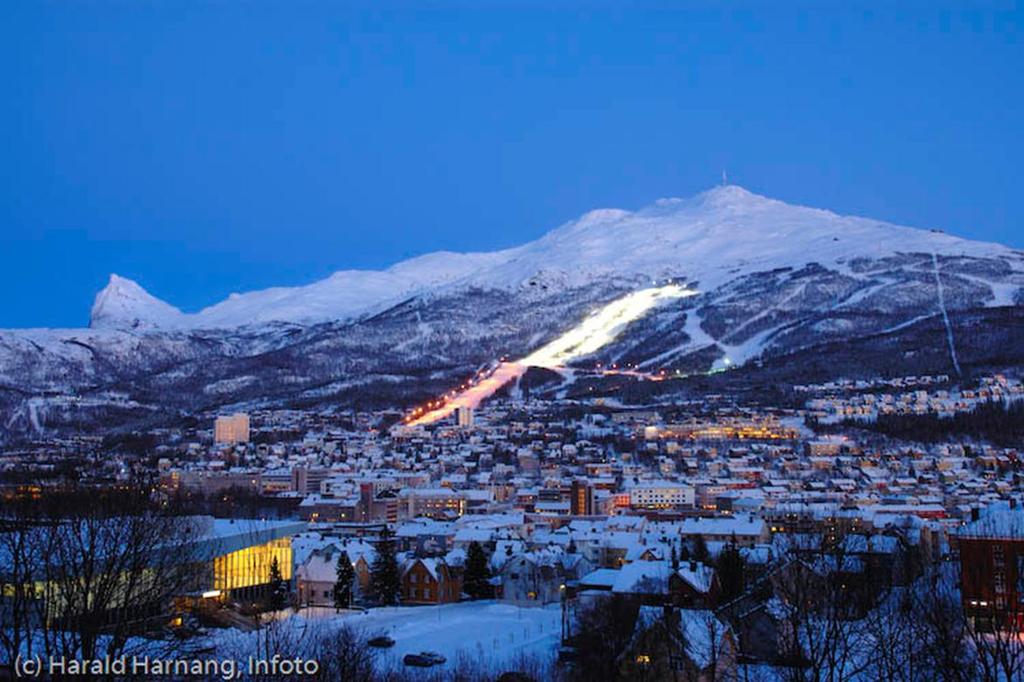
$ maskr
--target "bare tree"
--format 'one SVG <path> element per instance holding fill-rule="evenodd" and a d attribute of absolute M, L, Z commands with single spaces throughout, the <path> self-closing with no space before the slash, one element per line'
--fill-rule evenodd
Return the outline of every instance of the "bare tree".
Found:
<path fill-rule="evenodd" d="M 909 588 L 908 595 L 911 601 L 911 618 L 917 626 L 912 633 L 918 638 L 919 662 L 922 679 L 940 680 L 944 682 L 967 682 L 981 677 L 976 652 L 972 646 L 967 632 L 968 624 L 962 608 L 955 565 L 945 562 L 940 562 L 927 568 L 922 576 Z"/>
<path fill-rule="evenodd" d="M 2 648 L 0 665 L 11 667 L 20 653 L 30 657 L 35 655 L 32 633 L 36 630 L 35 605 L 36 596 L 35 580 L 37 569 L 36 557 L 31 551 L 31 536 L 37 520 L 30 501 L 21 496 L 4 502 L 0 531 L 0 624 L 0 644 Z"/>
<path fill-rule="evenodd" d="M 241 660 L 252 657 L 264 661 L 272 661 L 276 658 L 286 660 L 316 661 L 316 678 L 324 680 L 342 680 L 354 682 L 371 682 L 378 679 L 374 649 L 368 645 L 366 636 L 360 629 L 344 622 L 311 620 L 290 618 L 268 620 L 254 632 L 239 634 L 217 653 L 218 657 L 226 656 Z"/>
<path fill-rule="evenodd" d="M 614 680 L 619 678 L 619 658 L 626 650 L 633 636 L 639 605 L 638 600 L 618 593 L 606 596 L 595 597 L 593 601 L 579 611 L 573 629 L 574 634 L 573 641 L 578 657 L 573 673 L 574 678 L 584 680 L 604 679 Z"/>
<path fill-rule="evenodd" d="M 977 665 L 985 680 L 1018 680 L 1024 677 L 1024 636 L 1019 625 L 1021 619 L 1024 615 L 1018 605 L 1014 604 L 1003 610 L 997 610 L 994 606 L 989 608 L 990 614 L 985 620 L 988 624 L 983 625 L 981 619 L 965 619 L 965 625 L 963 629 L 976 652 Z"/>
<path fill-rule="evenodd" d="M 375 664 L 373 650 L 367 643 L 367 638 L 357 629 L 344 625 L 327 635 L 316 638 L 311 658 L 319 662 L 321 679 L 330 680 L 344 680 L 354 682 L 373 682 L 375 678 Z"/>
<path fill-rule="evenodd" d="M 31 585 L 22 589 L 18 618 L 24 634 L 11 636 L 6 645 L 8 655 L 28 641 L 48 657 L 92 659 L 105 654 L 115 657 L 129 653 L 129 645 L 155 626 L 164 625 L 174 598 L 195 589 L 207 558 L 200 555 L 196 519 L 180 515 L 154 501 L 150 487 L 141 481 L 106 489 L 70 487 L 45 491 L 41 499 L 29 502 L 16 516 L 3 540 L 6 550 L 14 552 L 8 565 L 16 568 L 5 582 Z"/>
<path fill-rule="evenodd" d="M 694 682 L 731 682 L 736 679 L 736 661 L 734 641 L 727 625 L 720 620 L 711 610 L 681 610 L 680 615 L 681 621 L 680 625 L 685 637 L 685 654 L 694 664 L 687 675 Z"/>
<path fill-rule="evenodd" d="M 867 671 L 872 641 L 862 622 L 864 607 L 864 593 L 847 578 L 857 569 L 855 558 L 848 556 L 841 539 L 814 548 L 793 546 L 780 559 L 773 571 L 773 583 L 778 602 L 776 607 L 781 627 L 780 637 L 781 657 L 786 664 L 780 671 L 784 678 L 795 682 L 814 681 L 840 682 L 857 679 Z"/>
<path fill-rule="evenodd" d="M 865 591 L 850 591 L 843 581 L 845 556 L 836 546 L 826 546 L 822 552 L 806 552 L 776 572 L 776 593 L 781 599 L 784 657 L 788 664 L 781 673 L 786 680 L 891 680 L 895 682 L 957 682 L 1019 679 L 1020 670 L 1013 636 L 1007 633 L 988 633 L 977 630 L 965 615 L 960 600 L 959 583 L 955 564 L 942 562 L 925 567 L 922 575 L 903 587 L 882 587 L 875 602 L 865 602 Z"/>
<path fill-rule="evenodd" d="M 907 590 L 898 590 L 885 599 L 874 609 L 865 616 L 862 623 L 866 637 L 871 646 L 864 676 L 869 679 L 889 680 L 893 682 L 909 682 L 926 679 L 923 675 L 927 668 L 923 648 L 924 641 L 921 622 L 916 618 L 912 596 Z"/>

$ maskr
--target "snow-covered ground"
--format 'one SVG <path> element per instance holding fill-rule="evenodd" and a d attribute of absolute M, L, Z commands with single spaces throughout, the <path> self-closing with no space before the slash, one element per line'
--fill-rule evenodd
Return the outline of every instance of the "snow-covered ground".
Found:
<path fill-rule="evenodd" d="M 384 651 L 380 662 L 400 664 L 404 654 L 434 651 L 446 657 L 451 667 L 461 653 L 473 659 L 485 659 L 496 666 L 524 655 L 554 658 L 559 644 L 562 613 L 558 604 L 526 608 L 494 602 L 469 602 L 435 606 L 377 608 L 361 614 L 343 616 L 343 621 L 358 627 L 370 637 L 384 632 L 396 641 L 395 646 Z"/>
<path fill-rule="evenodd" d="M 337 613 L 333 608 L 308 608 L 295 612 L 285 610 L 267 618 L 294 635 L 281 637 L 281 642 L 298 641 L 313 634 L 324 635 L 340 625 L 351 626 L 368 638 L 384 634 L 394 639 L 396 644 L 388 649 L 374 649 L 377 665 L 381 670 L 403 668 L 402 658 L 407 654 L 428 651 L 439 653 L 448 659 L 444 667 L 453 668 L 461 657 L 473 662 L 483 662 L 493 670 L 499 670 L 526 657 L 553 662 L 560 642 L 561 610 L 557 603 L 543 607 L 523 607 L 491 601 L 480 601 L 434 606 L 381 607 L 362 612 L 354 610 Z M 214 632 L 210 645 L 219 655 L 240 658 L 260 651 L 261 633 L 230 629 Z"/>

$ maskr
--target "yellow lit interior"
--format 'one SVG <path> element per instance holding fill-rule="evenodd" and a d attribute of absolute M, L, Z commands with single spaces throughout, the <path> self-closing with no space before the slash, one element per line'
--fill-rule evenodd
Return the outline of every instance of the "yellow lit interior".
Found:
<path fill-rule="evenodd" d="M 249 547 L 214 559 L 214 589 L 226 591 L 265 584 L 270 581 L 270 569 L 272 561 L 276 556 L 282 580 L 290 580 L 292 576 L 292 552 L 290 538 L 281 538 L 262 545 Z"/>

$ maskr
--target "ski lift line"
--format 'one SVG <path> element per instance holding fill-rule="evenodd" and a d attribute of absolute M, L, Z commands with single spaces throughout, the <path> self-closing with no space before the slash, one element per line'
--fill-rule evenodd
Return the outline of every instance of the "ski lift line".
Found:
<path fill-rule="evenodd" d="M 936 285 L 938 305 L 944 323 L 949 354 L 953 366 L 958 376 L 962 376 L 962 373 L 956 350 L 952 326 L 949 317 L 944 298 L 944 290 L 939 270 L 938 256 L 934 251 L 932 255 L 933 273 Z"/>

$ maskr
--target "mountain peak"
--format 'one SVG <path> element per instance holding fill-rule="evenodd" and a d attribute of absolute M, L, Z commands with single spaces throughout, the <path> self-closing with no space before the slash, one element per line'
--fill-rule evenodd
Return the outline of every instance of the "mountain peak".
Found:
<path fill-rule="evenodd" d="M 182 316 L 181 311 L 148 293 L 143 287 L 133 280 L 112 273 L 106 287 L 97 294 L 90 315 L 90 328 L 147 329 L 162 327 Z"/>
<path fill-rule="evenodd" d="M 714 187 L 699 194 L 695 197 L 697 202 L 706 206 L 717 207 L 738 207 L 775 202 L 772 199 L 752 192 L 738 185 L 727 184 Z"/>
<path fill-rule="evenodd" d="M 771 207 L 789 206 L 783 202 L 750 191 L 738 185 L 719 185 L 687 198 L 672 197 L 659 199 L 651 205 L 640 210 L 640 214 L 662 214 L 683 211 L 697 212 L 740 213 Z"/>
<path fill-rule="evenodd" d="M 502 251 L 475 253 L 434 252 L 401 262 L 385 270 L 340 271 L 323 280 L 298 287 L 281 287 L 237 294 L 189 315 L 149 294 L 135 282 L 115 274 L 96 298 L 90 326 L 94 328 L 141 329 L 234 328 L 271 322 L 307 324 L 371 315 L 415 295 L 461 287 L 516 291 L 525 286 L 528 290 L 552 293 L 559 288 L 583 287 L 600 280 L 640 281 L 683 277 L 709 290 L 747 273 L 799 267 L 811 262 L 843 269 L 850 258 L 880 258 L 896 253 L 939 253 L 986 257 L 1006 251 L 1001 247 L 797 205 L 759 195 L 738 185 L 716 186 L 692 197 L 663 199 L 639 210 L 601 209 L 590 211 L 531 242 Z M 544 273 L 544 287 L 536 281 L 539 273 Z"/>
<path fill-rule="evenodd" d="M 115 273 L 111 273 L 109 277 L 107 285 L 103 291 L 118 292 L 141 292 L 148 295 L 142 287 L 135 281 L 121 276 Z"/>

